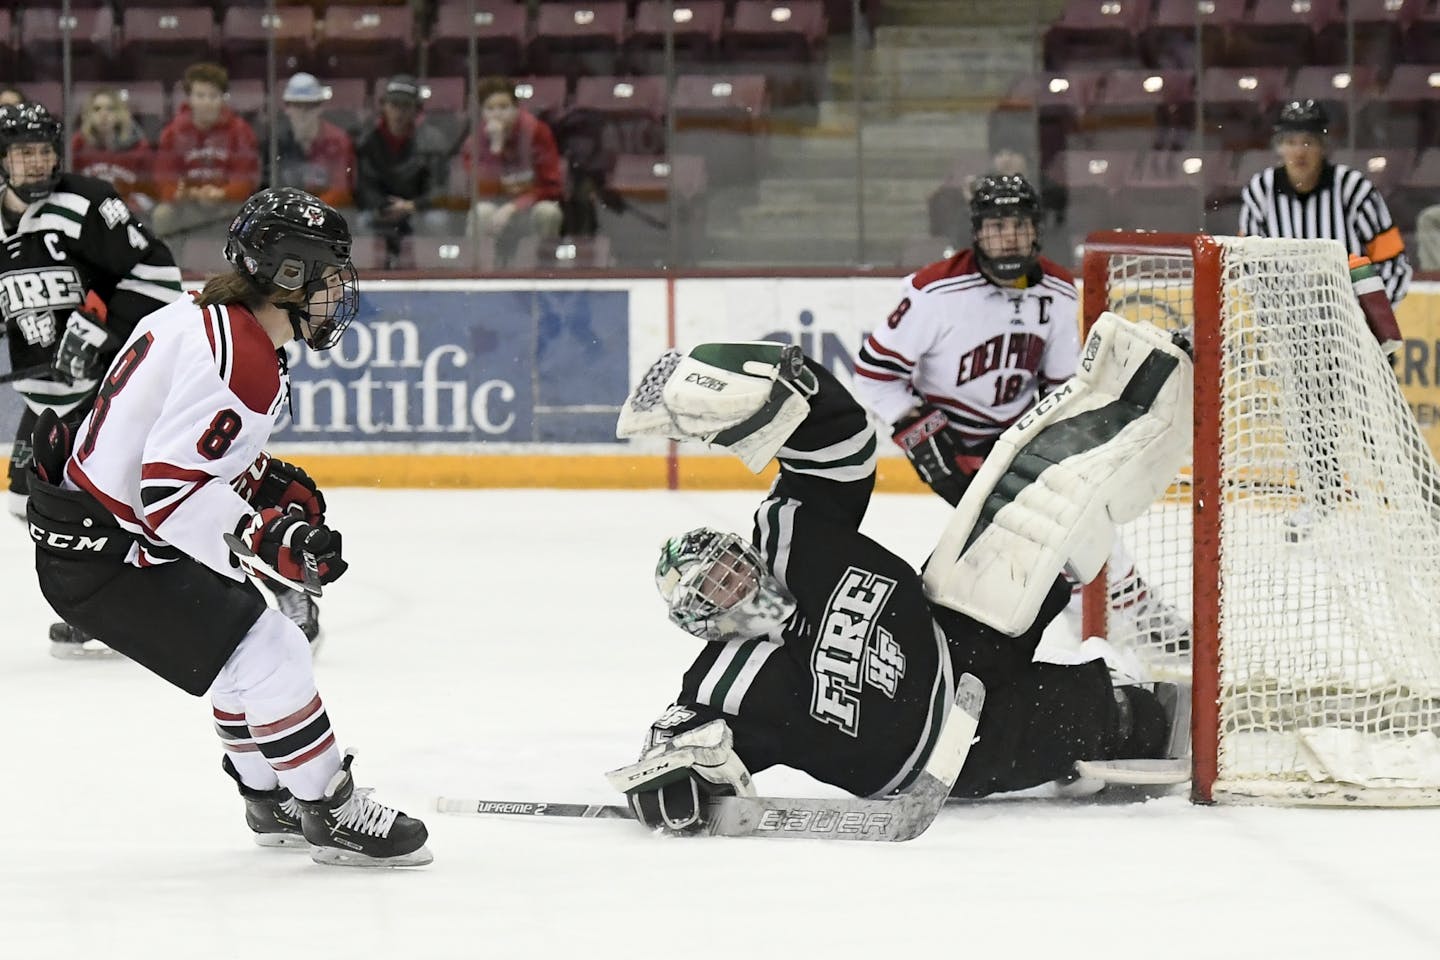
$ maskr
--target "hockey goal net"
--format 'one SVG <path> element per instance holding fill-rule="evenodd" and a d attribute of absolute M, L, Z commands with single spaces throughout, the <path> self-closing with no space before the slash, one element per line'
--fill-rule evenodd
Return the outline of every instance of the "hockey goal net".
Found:
<path fill-rule="evenodd" d="M 1346 253 L 1338 243 L 1106 231 L 1087 238 L 1083 266 L 1085 327 L 1106 309 L 1168 329 L 1193 329 L 1196 389 L 1193 457 L 1162 500 L 1137 521 L 1123 526 L 1108 571 L 1085 588 L 1084 630 L 1137 653 L 1156 675 L 1181 674 L 1194 680 L 1194 801 L 1383 805 L 1440 804 L 1440 473 L 1382 352 L 1368 331 L 1351 285 Z"/>

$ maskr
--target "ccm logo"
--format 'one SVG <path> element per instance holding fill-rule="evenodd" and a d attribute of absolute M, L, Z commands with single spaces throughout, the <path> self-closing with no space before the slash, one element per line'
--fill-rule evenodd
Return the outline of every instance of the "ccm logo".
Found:
<path fill-rule="evenodd" d="M 765 810 L 760 819 L 757 830 L 773 832 L 792 832 L 818 834 L 848 834 L 863 835 L 868 833 L 887 834 L 894 815 L 888 813 L 879 813 L 789 810 Z"/>
<path fill-rule="evenodd" d="M 32 539 L 37 543 L 60 550 L 82 551 L 86 550 L 98 552 L 103 550 L 108 541 L 108 536 L 93 538 L 84 535 L 76 536 L 45 531 L 33 524 L 29 524 L 29 529 Z"/>
<path fill-rule="evenodd" d="M 726 381 L 713 377 L 697 373 L 691 373 L 686 376 L 685 381 L 716 392 L 723 391 L 727 385 Z"/>

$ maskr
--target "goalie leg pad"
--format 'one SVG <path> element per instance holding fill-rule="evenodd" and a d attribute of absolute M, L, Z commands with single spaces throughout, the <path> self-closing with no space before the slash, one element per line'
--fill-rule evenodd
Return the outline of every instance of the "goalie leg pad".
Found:
<path fill-rule="evenodd" d="M 931 601 L 967 614 L 1012 636 L 1023 632 L 1033 621 L 1055 577 L 1064 570 L 1083 582 L 1094 578 L 1110 553 L 1114 524 L 1134 519 L 1164 492 L 1188 454 L 1191 431 L 1192 365 L 1187 353 L 1159 329 L 1104 313 L 1086 341 L 1080 372 L 1024 416 L 1003 434 L 958 506 L 927 566 L 923 583 Z"/>
<path fill-rule="evenodd" d="M 653 436 L 679 440 L 699 440 L 731 449 L 753 473 L 760 472 L 809 413 L 808 398 L 818 391 L 818 380 L 806 367 L 800 347 L 765 341 L 750 343 L 708 343 L 697 346 L 686 356 L 670 350 L 654 363 L 623 404 L 616 428 L 619 439 Z"/>

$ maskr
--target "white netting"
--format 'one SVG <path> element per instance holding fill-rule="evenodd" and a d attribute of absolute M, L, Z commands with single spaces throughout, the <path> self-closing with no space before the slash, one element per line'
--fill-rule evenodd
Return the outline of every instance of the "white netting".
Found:
<path fill-rule="evenodd" d="M 1440 490 L 1435 462 L 1358 307 L 1342 247 L 1328 241 L 1223 239 L 1220 276 L 1197 281 L 1218 284 L 1221 300 L 1220 383 L 1209 388 L 1219 399 L 1221 496 L 1219 578 L 1220 734 L 1216 796 L 1314 802 L 1440 802 L 1440 539 Z M 1121 538 L 1134 556 L 1134 574 L 1117 568 L 1109 593 L 1174 604 L 1189 619 L 1194 539 L 1188 470 L 1149 515 L 1123 529 Z M 1189 255 L 1112 255 L 1108 302 L 1121 315 L 1182 329 L 1191 323 L 1195 279 Z M 1188 654 L 1183 638 L 1111 608 L 1111 641 L 1131 646 L 1161 672 L 1183 670 Z M 1197 418 L 1205 409 L 1197 376 Z"/>

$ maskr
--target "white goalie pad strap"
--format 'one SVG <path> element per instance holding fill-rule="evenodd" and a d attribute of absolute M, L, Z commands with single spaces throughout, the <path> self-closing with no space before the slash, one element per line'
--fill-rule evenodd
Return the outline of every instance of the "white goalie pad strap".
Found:
<path fill-rule="evenodd" d="M 1135 519 L 1164 492 L 1190 453 L 1193 367 L 1187 354 L 1159 329 L 1106 312 L 1099 318 L 1086 342 L 1078 373 L 1005 431 L 957 507 L 923 575 L 926 594 L 934 602 L 966 614 L 1014 636 L 1031 626 L 1056 577 L 1065 569 L 1084 583 L 1094 578 L 1110 554 L 1115 524 Z"/>
<path fill-rule="evenodd" d="M 606 776 L 613 787 L 626 794 L 657 788 L 691 771 L 711 783 L 732 788 L 736 796 L 756 796 L 751 776 L 741 759 L 733 752 L 733 734 L 725 720 L 715 720 L 676 736 L 670 740 L 652 747 L 639 762 L 607 772 Z"/>
<path fill-rule="evenodd" d="M 709 343 L 696 346 L 687 356 L 672 350 L 658 358 L 626 400 L 616 424 L 617 438 L 662 437 L 677 440 L 696 440 L 726 447 L 736 454 L 753 473 L 760 473 L 809 412 L 808 398 L 819 388 L 815 378 L 803 367 L 803 356 L 797 348 L 768 341 L 745 343 Z"/>

